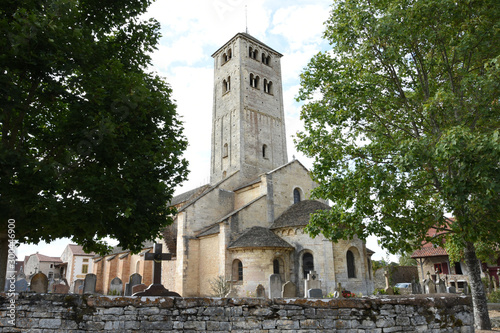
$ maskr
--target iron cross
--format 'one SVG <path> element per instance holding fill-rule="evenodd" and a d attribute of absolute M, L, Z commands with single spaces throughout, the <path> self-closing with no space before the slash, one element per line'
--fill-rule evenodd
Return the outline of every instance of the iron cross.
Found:
<path fill-rule="evenodd" d="M 173 254 L 169 253 L 162 253 L 162 244 L 160 243 L 155 243 L 154 246 L 154 253 L 146 253 L 145 256 L 145 260 L 152 260 L 154 261 L 153 268 L 153 284 L 161 284 L 161 266 L 162 268 L 161 262 L 164 261 L 171 260 Z"/>

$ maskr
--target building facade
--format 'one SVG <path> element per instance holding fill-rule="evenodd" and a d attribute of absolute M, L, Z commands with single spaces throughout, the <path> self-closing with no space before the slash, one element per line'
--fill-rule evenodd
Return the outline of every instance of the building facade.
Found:
<path fill-rule="evenodd" d="M 269 292 L 271 275 L 279 276 L 282 285 L 289 282 L 296 286 L 296 296 L 305 296 L 305 281 L 309 272 L 316 272 L 324 295 L 333 292 L 338 283 L 351 292 L 369 294 L 373 291 L 370 257 L 373 252 L 367 249 L 363 241 L 355 239 L 332 243 L 321 235 L 311 238 L 304 230 L 312 213 L 330 207 L 324 202 L 310 200 L 311 190 L 318 185 L 311 180 L 308 170 L 297 160 L 288 161 L 281 79 L 281 54 L 246 33 L 238 33 L 214 53 L 214 86 L 212 132 L 211 183 L 174 197 L 172 204 L 179 210 L 174 223 L 164 231 L 164 243 L 174 259 L 163 263 L 163 285 L 183 296 L 208 296 L 215 293 L 210 283 L 219 277 L 230 284 L 233 296 L 254 296 L 259 285 Z"/>

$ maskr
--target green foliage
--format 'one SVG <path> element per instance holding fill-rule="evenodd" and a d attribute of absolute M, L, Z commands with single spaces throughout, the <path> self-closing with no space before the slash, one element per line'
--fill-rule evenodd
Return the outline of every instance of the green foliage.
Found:
<path fill-rule="evenodd" d="M 500 241 L 500 45 L 500 7 L 497 0 L 471 1 L 437 0 L 339 0 L 334 3 L 324 36 L 331 44 L 333 50 L 315 55 L 301 76 L 301 88 L 297 99 L 305 102 L 301 114 L 306 129 L 298 135 L 297 148 L 314 160 L 311 176 L 320 184 L 313 192 L 313 197 L 331 200 L 333 204 L 331 210 L 314 214 L 306 230 L 312 235 L 322 233 L 331 241 L 356 237 L 363 239 L 372 234 L 379 236 L 379 243 L 392 253 L 410 252 L 424 241 L 440 245 L 445 241 L 453 254 L 452 262 L 462 249 L 470 276 L 477 328 L 490 329 L 485 296 L 482 288 L 475 246 L 494 249 Z M 445 219 L 445 213 L 452 213 L 454 220 Z M 431 227 L 436 231 L 428 234 Z"/>
<path fill-rule="evenodd" d="M 121 247 L 139 251 L 144 241 L 156 237 L 160 228 L 172 222 L 170 217 L 176 210 L 166 207 L 173 195 L 174 187 L 187 177 L 187 163 L 181 156 L 187 145 L 168 84 L 147 70 L 151 63 L 149 54 L 158 45 L 160 25 L 155 20 L 142 21 L 137 17 L 145 12 L 151 0 L 98 1 L 84 0 L 17 1 L 7 0 L 0 5 L 0 65 L 2 69 L 0 103 L 0 209 L 3 217 L 16 219 L 16 237 L 20 242 L 36 243 L 42 240 L 49 242 L 60 237 L 69 237 L 88 251 L 105 252 L 108 248 L 101 240 L 108 236 L 117 239 Z M 2 222 L 0 233 L 5 232 L 6 224 Z"/>
<path fill-rule="evenodd" d="M 402 266 L 417 266 L 417 262 L 416 259 L 411 258 L 411 253 L 400 253 L 399 261 L 399 265 Z"/>
<path fill-rule="evenodd" d="M 496 290 L 498 291 L 494 291 L 489 294 L 488 295 L 488 302 L 491 303 L 500 303 L 500 290 Z"/>
<path fill-rule="evenodd" d="M 458 249 L 470 244 L 481 243 L 492 249 L 500 238 L 500 137 L 499 133 L 500 123 L 500 42 L 500 8 L 495 1 L 458 2 L 449 0 L 391 1 L 355 1 L 335 1 L 324 35 L 330 42 L 333 50 L 316 54 L 302 74 L 298 100 L 305 101 L 301 115 L 306 130 L 298 134 L 297 148 L 314 160 L 311 176 L 321 185 L 314 190 L 313 197 L 331 200 L 333 208 L 313 215 L 307 229 L 311 235 L 322 233 L 329 239 L 336 240 L 357 236 L 362 239 L 372 234 L 377 235 L 382 246 L 392 252 L 410 252 L 424 240 L 441 245 L 443 237 Z M 445 212 L 451 212 L 455 219 L 452 224 L 445 217 Z M 426 235 L 430 227 L 436 228 L 438 235 Z"/>

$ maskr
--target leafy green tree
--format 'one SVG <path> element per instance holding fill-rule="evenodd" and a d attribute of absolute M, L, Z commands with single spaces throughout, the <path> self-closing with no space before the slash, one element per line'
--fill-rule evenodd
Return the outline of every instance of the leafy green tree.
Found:
<path fill-rule="evenodd" d="M 301 76 L 301 88 L 298 99 L 306 102 L 301 114 L 306 129 L 297 136 L 298 149 L 314 159 L 312 178 L 320 184 L 313 196 L 333 201 L 333 209 L 313 215 L 308 230 L 313 236 L 320 233 L 333 240 L 357 236 L 363 239 L 372 234 L 378 235 L 382 245 L 394 254 L 400 251 L 409 252 L 422 241 L 431 241 L 439 245 L 443 239 L 462 248 L 470 276 L 476 327 L 489 330 L 490 323 L 474 244 L 479 243 L 495 246 L 500 240 L 500 114 L 499 110 L 500 82 L 500 7 L 495 0 L 469 1 L 431 0 L 350 0 L 335 2 L 326 25 L 325 38 L 329 40 L 332 50 L 315 55 Z M 434 237 L 425 233 L 432 226 L 442 233 Z M 445 218 L 445 212 L 453 214 L 455 221 L 449 224 Z"/>
<path fill-rule="evenodd" d="M 170 223 L 174 209 L 166 206 L 173 196 L 174 187 L 187 177 L 187 162 L 181 156 L 187 145 L 182 126 L 171 98 L 171 89 L 162 79 L 148 70 L 151 63 L 150 55 L 159 41 L 159 23 L 153 20 L 142 21 L 137 17 L 145 12 L 151 1 L 147 0 L 104 1 L 86 0 L 71 1 L 63 0 L 31 1 L 25 0 L 5 0 L 0 4 L 0 90 L 0 210 L 3 221 L 0 227 L 1 240 L 0 287 L 5 284 L 7 219 L 15 220 L 15 237 L 22 243 L 36 243 L 42 240 L 49 242 L 61 237 L 69 237 L 88 251 L 104 252 L 109 247 L 101 240 L 108 236 L 118 240 L 121 247 L 137 251 L 143 242 L 156 237 L 160 228 Z"/>

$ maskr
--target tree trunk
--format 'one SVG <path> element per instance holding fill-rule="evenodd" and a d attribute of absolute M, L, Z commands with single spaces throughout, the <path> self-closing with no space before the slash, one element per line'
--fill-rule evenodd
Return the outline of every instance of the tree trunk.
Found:
<path fill-rule="evenodd" d="M 473 306 L 475 326 L 476 329 L 487 330 L 491 330 L 491 324 L 488 312 L 486 294 L 481 280 L 480 265 L 476 255 L 475 248 L 473 243 L 467 242 L 465 249 L 465 262 L 468 269 L 470 285 L 471 289 Z"/>
<path fill-rule="evenodd" d="M 7 233 L 0 232 L 0 292 L 3 292 L 5 287 L 6 280 L 7 266 L 9 247 L 9 241 Z"/>

